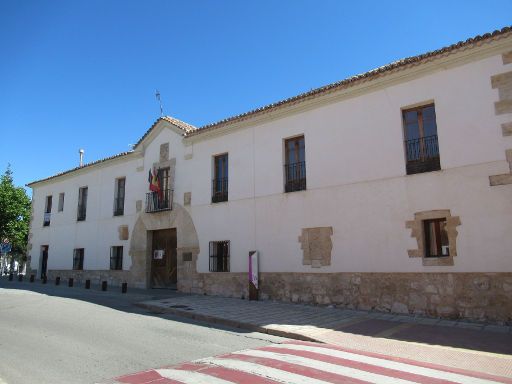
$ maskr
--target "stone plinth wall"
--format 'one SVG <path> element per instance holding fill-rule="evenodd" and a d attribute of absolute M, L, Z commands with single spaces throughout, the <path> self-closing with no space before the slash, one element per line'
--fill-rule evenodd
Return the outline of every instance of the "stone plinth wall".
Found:
<path fill-rule="evenodd" d="M 78 270 L 49 270 L 47 274 L 48 280 L 54 280 L 59 275 L 61 279 L 61 284 L 67 284 L 68 278 L 73 278 L 75 284 L 84 284 L 87 279 L 91 280 L 91 284 L 98 285 L 103 281 L 107 281 L 108 286 L 115 286 L 120 287 L 123 282 L 127 282 L 129 287 L 134 287 L 130 271 L 118 270 L 86 270 L 82 271 Z"/>
<path fill-rule="evenodd" d="M 203 293 L 210 295 L 214 295 L 230 297 L 248 298 L 248 273 L 224 273 L 218 273 L 200 274 L 203 282 Z"/>
<path fill-rule="evenodd" d="M 512 273 L 331 273 L 327 274 L 311 273 L 260 273 L 260 300 L 274 300 L 325 305 L 334 304 L 339 307 L 397 313 L 407 313 L 454 319 L 461 318 L 512 323 Z M 194 276 L 195 285 L 191 292 L 243 298 L 248 298 L 248 278 L 246 273 L 199 273 Z"/>

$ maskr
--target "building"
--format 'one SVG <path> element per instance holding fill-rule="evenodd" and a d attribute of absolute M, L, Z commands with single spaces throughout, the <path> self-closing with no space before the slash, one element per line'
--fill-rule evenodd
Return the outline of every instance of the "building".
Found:
<path fill-rule="evenodd" d="M 198 129 L 172 117 L 160 117 L 129 152 L 104 159 L 28 184 L 34 190 L 29 244 L 31 269 L 38 277 L 88 279 L 138 287 L 168 287 L 176 285 L 180 291 L 248 298 L 248 253 L 259 252 L 259 297 L 263 299 L 338 305 L 362 309 L 511 322 L 512 316 L 512 28 L 504 29 L 382 67 Z"/>

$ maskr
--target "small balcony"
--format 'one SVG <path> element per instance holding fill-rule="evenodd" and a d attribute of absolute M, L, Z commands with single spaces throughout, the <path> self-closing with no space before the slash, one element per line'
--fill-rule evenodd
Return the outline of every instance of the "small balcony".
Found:
<path fill-rule="evenodd" d="M 220 179 L 216 179 L 212 180 L 212 203 L 216 203 L 228 201 L 228 178 L 218 178 Z"/>
<path fill-rule="evenodd" d="M 429 136 L 405 141 L 406 161 L 407 159 L 406 168 L 407 174 L 412 174 L 435 171 L 440 170 L 440 160 L 438 143 L 438 139 L 437 135 Z"/>
<path fill-rule="evenodd" d="M 285 192 L 291 192 L 303 190 L 306 190 L 306 170 L 305 161 L 294 163 L 284 165 L 285 177 Z"/>
<path fill-rule="evenodd" d="M 152 192 L 146 193 L 146 213 L 151 213 L 164 211 L 168 210 L 172 210 L 173 190 L 169 189 L 165 189 L 157 192 Z"/>
<path fill-rule="evenodd" d="M 50 226 L 51 218 L 51 213 L 47 212 L 44 213 L 43 226 Z"/>
<path fill-rule="evenodd" d="M 124 215 L 124 197 L 119 197 L 121 198 L 114 198 L 114 202 L 113 213 L 114 216 L 120 216 Z"/>

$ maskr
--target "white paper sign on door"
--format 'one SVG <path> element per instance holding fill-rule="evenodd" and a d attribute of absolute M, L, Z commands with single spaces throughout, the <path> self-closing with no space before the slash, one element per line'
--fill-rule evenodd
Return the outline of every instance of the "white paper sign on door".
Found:
<path fill-rule="evenodd" d="M 153 255 L 153 259 L 157 260 L 161 260 L 165 254 L 165 250 L 154 250 Z"/>

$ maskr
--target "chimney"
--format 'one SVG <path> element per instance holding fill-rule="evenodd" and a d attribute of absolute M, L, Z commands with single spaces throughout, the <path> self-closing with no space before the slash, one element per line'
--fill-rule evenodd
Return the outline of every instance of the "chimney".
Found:
<path fill-rule="evenodd" d="M 79 149 L 79 155 L 80 159 L 79 162 L 79 166 L 82 167 L 83 165 L 83 159 L 84 151 L 83 149 Z"/>

